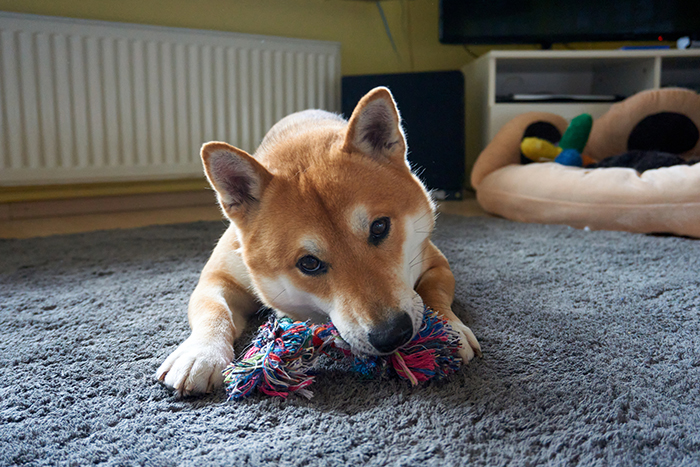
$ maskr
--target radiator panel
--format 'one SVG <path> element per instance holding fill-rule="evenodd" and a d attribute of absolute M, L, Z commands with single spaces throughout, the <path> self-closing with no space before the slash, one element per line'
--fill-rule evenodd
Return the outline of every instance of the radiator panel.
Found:
<path fill-rule="evenodd" d="M 268 129 L 280 118 L 295 111 L 311 108 L 340 112 L 340 47 L 338 43 L 114 23 L 1 13 L 0 18 L 0 185 L 26 185 L 190 177 L 202 175 L 199 149 L 205 141 L 223 140 L 252 153 Z"/>

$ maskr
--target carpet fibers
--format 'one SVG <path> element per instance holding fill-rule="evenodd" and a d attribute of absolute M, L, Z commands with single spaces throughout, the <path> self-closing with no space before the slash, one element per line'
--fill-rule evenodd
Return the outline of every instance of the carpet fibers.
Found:
<path fill-rule="evenodd" d="M 610 232 L 585 232 L 564 227 L 521 224 L 497 219 L 442 216 L 434 239 L 451 262 L 457 281 L 455 312 L 470 326 L 480 340 L 485 355 L 446 380 L 412 387 L 402 380 L 362 381 L 339 363 L 325 362 L 313 387 L 314 399 L 295 397 L 286 400 L 256 396 L 241 402 L 226 403 L 223 390 L 202 398 L 178 399 L 152 378 L 158 365 L 189 333 L 185 308 L 201 269 L 225 225 L 218 221 L 0 242 L 0 464 L 69 465 L 376 465 L 404 466 L 483 465 L 700 465 L 700 240 Z"/>

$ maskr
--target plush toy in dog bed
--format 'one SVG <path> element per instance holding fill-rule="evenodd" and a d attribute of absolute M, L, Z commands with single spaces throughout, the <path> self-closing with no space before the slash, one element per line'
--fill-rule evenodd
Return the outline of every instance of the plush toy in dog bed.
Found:
<path fill-rule="evenodd" d="M 313 370 L 320 356 L 332 353 L 341 356 L 354 358 L 353 369 L 364 377 L 371 378 L 392 374 L 409 381 L 414 385 L 421 381 L 444 377 L 456 371 L 461 365 L 459 337 L 446 322 L 436 312 L 425 308 L 422 326 L 412 340 L 388 356 L 372 356 L 352 355 L 349 347 L 342 339 L 332 323 L 315 325 L 287 318 L 277 319 L 273 317 L 261 327 L 251 346 L 241 359 L 229 365 L 223 372 L 225 385 L 229 400 L 238 400 L 251 395 L 256 389 L 267 395 L 285 397 L 294 392 L 310 399 L 313 393 L 307 387 L 314 382 Z"/>
<path fill-rule="evenodd" d="M 619 230 L 644 233 L 664 233 L 700 237 L 700 164 L 693 164 L 700 155 L 700 95 L 691 90 L 668 88 L 642 92 L 614 105 L 603 115 L 594 121 L 584 153 L 597 162 L 589 168 L 569 167 L 554 163 L 522 164 L 521 143 L 524 137 L 541 137 L 556 145 L 568 126 L 568 122 L 560 116 L 551 113 L 533 112 L 520 115 L 504 125 L 476 161 L 470 178 L 480 204 L 488 212 L 516 221 L 559 224 L 596 230 Z"/>
<path fill-rule="evenodd" d="M 528 135 L 523 137 L 520 148 L 524 163 L 539 162 L 549 162 L 553 161 L 565 165 L 579 167 L 588 165 L 594 162 L 584 155 L 583 151 L 588 139 L 592 126 L 593 120 L 590 114 L 581 114 L 573 119 L 557 144 L 541 137 Z M 538 132 L 534 126 L 532 134 Z"/>
<path fill-rule="evenodd" d="M 535 162 L 557 162 L 564 165 L 592 168 L 617 167 L 632 168 L 640 173 L 649 170 L 677 165 L 692 165 L 700 160 L 696 157 L 682 157 L 681 154 L 692 149 L 697 143 L 700 136 L 698 129 L 688 117 L 674 112 L 661 112 L 646 117 L 634 127 L 628 139 L 626 152 L 597 161 L 583 153 L 592 127 L 593 119 L 589 114 L 583 114 L 573 118 L 558 142 L 550 141 L 553 134 L 558 140 L 558 133 L 555 127 L 543 131 L 545 122 L 535 122 L 526 129 L 521 142 L 521 162 L 525 164 Z"/>

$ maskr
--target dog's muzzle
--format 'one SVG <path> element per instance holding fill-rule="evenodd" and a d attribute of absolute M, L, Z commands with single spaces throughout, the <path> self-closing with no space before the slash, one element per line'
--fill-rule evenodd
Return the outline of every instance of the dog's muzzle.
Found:
<path fill-rule="evenodd" d="M 375 326 L 372 331 L 368 334 L 369 343 L 380 353 L 387 354 L 392 352 L 406 343 L 412 338 L 414 333 L 412 320 L 408 313 L 404 312 L 399 312 L 394 314 L 387 320 Z"/>

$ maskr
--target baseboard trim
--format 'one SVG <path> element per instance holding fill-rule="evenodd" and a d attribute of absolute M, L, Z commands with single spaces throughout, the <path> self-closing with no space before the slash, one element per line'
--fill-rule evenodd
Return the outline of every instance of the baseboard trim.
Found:
<path fill-rule="evenodd" d="M 116 196 L 104 196 L 85 198 L 14 202 L 0 204 L 0 220 L 10 220 L 49 217 L 103 213 L 200 206 L 215 206 L 216 198 L 213 190 L 194 190 L 189 191 L 124 195 Z"/>
<path fill-rule="evenodd" d="M 9 203 L 37 201 L 60 200 L 79 198 L 89 198 L 119 196 L 140 194 L 165 193 L 204 190 L 210 188 L 204 177 L 195 179 L 180 179 L 125 182 L 113 182 L 78 184 L 31 186 L 0 186 L 0 203 Z"/>

